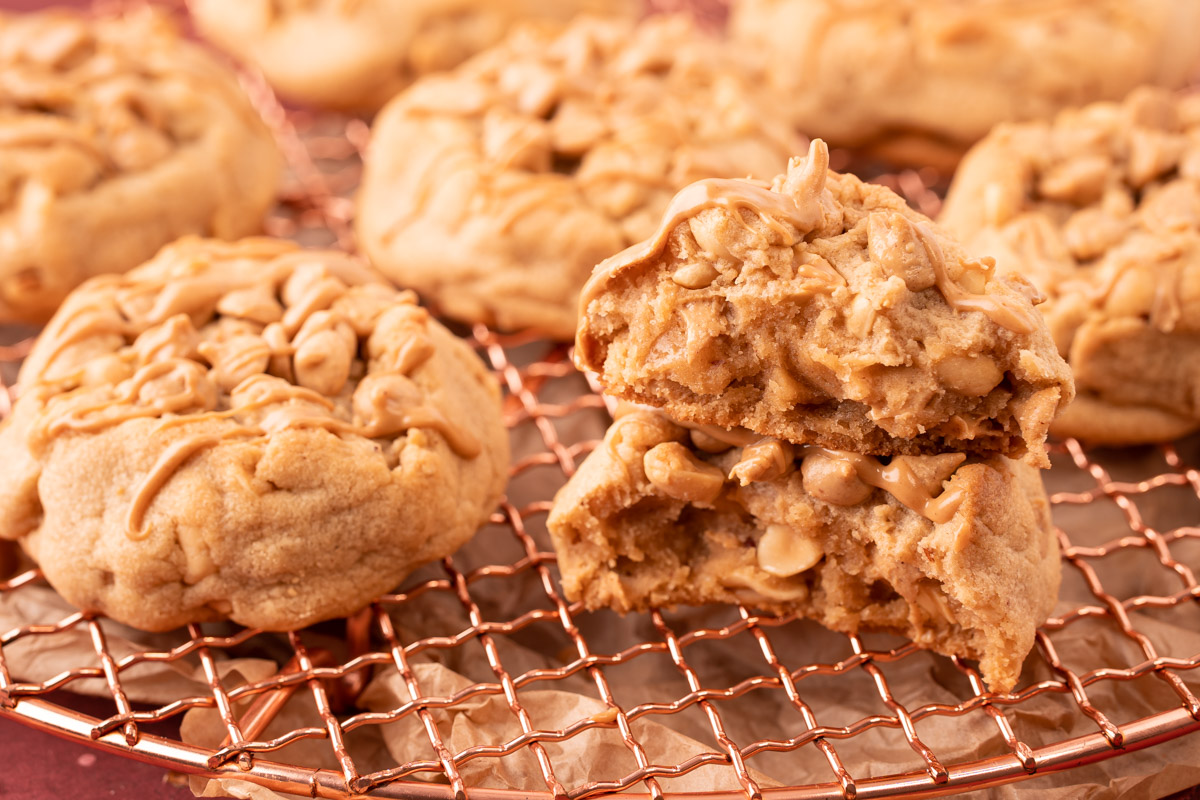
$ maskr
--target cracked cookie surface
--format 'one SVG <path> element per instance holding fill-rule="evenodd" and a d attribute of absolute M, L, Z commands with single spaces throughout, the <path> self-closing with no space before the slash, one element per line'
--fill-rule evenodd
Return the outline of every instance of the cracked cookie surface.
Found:
<path fill-rule="evenodd" d="M 936 453 L 946 450 L 1003 455 L 1046 466 L 1044 443 L 1051 418 L 1074 394 L 1070 375 L 1031 299 L 1037 293 L 1026 280 L 993 274 L 991 261 L 971 259 L 953 239 L 889 190 L 829 170 L 826 147 L 818 139 L 806 159 L 797 159 L 771 185 L 737 180 L 703 180 L 684 189 L 673 200 L 654 235 L 599 265 L 583 292 L 575 358 L 578 366 L 597 372 L 607 393 L 664 409 L 675 419 L 751 430 L 785 440 L 872 455 Z"/>
<path fill-rule="evenodd" d="M 1127 444 L 1168 440 L 1200 428 L 1200 215 L 1200 95 L 1173 96 L 1162 90 L 1139 89 L 1121 103 L 1100 103 L 1064 112 L 1051 122 L 1001 126 L 967 155 L 949 193 L 940 220 L 979 253 L 995 257 L 999 270 L 1025 275 L 1049 297 L 1041 309 L 1059 350 L 1072 367 L 1080 396 L 1054 424 L 1054 432 L 1102 443 Z"/>
<path fill-rule="evenodd" d="M 484 523 L 503 490 L 508 466 L 507 434 L 500 420 L 499 388 L 474 352 L 417 306 L 413 293 L 399 291 L 361 263 L 341 253 L 305 250 L 275 239 L 248 239 L 233 243 L 185 238 L 126 275 L 96 277 L 73 292 L 38 340 L 20 373 L 21 396 L 0 432 L 0 537 L 18 539 L 67 601 L 145 630 L 166 630 L 185 623 L 227 618 L 252 628 L 291 629 L 351 613 L 393 587 L 415 567 L 452 553 Z"/>
<path fill-rule="evenodd" d="M 272 137 L 229 71 L 198 46 L 182 40 L 163 15 L 144 9 L 119 16 L 86 16 L 62 10 L 22 14 L 0 14 L 0 244 L 0 322 L 44 323 L 71 289 L 94 274 L 124 272 L 150 258 L 160 247 L 187 233 L 233 239 L 257 232 L 274 199 L 283 164 Z"/>
<path fill-rule="evenodd" d="M 379 269 L 402 284 L 417 289 L 449 317 L 510 329 L 531 327 L 560 340 L 573 337 L 579 292 L 596 263 L 650 234 L 674 192 L 700 177 L 774 176 L 804 144 L 771 110 L 783 100 L 766 94 L 737 51 L 698 31 L 687 18 L 653 17 L 638 23 L 581 18 L 561 33 L 528 26 L 449 74 L 423 79 L 389 103 L 376 120 L 358 201 L 356 229 L 361 245 Z"/>
<path fill-rule="evenodd" d="M 610 607 L 622 612 L 676 604 L 739 603 L 781 614 L 797 613 L 843 633 L 882 631 L 899 634 L 939 653 L 977 659 L 989 688 L 1002 692 L 1014 687 L 1038 626 L 1053 609 L 1060 579 L 1060 562 L 1047 501 L 1036 469 L 996 455 L 981 459 L 958 453 L 876 459 L 761 437 L 747 431 L 677 424 L 658 411 L 637 410 L 621 415 L 556 498 L 548 523 L 567 597 L 591 608 Z"/>

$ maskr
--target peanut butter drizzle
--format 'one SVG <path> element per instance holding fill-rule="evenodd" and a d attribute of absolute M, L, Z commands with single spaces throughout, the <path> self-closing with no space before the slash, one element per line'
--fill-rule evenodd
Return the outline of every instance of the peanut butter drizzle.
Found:
<path fill-rule="evenodd" d="M 115 310 L 106 314 L 104 309 L 87 308 L 74 315 L 66 318 L 62 326 L 51 325 L 43 334 L 56 338 L 56 346 L 42 359 L 45 365 L 51 364 L 64 350 L 89 338 L 110 334 L 128 336 L 136 334 L 138 330 L 130 323 L 126 323 Z M 54 328 L 66 329 L 60 332 Z"/>
<path fill-rule="evenodd" d="M 934 492 L 941 488 L 942 481 L 922 481 L 905 462 L 896 460 L 885 466 L 875 458 L 859 454 L 805 445 L 801 449 L 804 454 L 816 452 L 852 465 L 860 480 L 869 485 L 881 489 L 895 497 L 900 503 L 936 524 L 947 523 L 954 515 L 965 496 L 958 486 L 935 496 Z"/>
<path fill-rule="evenodd" d="M 464 458 L 474 458 L 481 453 L 481 445 L 473 435 L 452 425 L 439 410 L 423 406 L 406 409 L 399 415 L 394 418 L 394 425 L 402 429 L 419 428 L 429 428 L 437 431 L 446 439 L 447 443 L 456 454 Z M 375 428 L 369 426 L 358 429 L 360 434 L 370 439 Z M 385 431 L 391 426 L 380 424 Z"/>
<path fill-rule="evenodd" d="M 80 408 L 74 409 L 50 422 L 46 427 L 46 432 L 53 437 L 67 430 L 91 433 L 135 418 L 154 417 L 201 405 L 202 397 L 197 393 L 195 383 L 184 374 L 184 392 L 157 398 L 145 406 L 136 406 L 135 402 L 142 388 L 155 379 L 168 375 L 175 371 L 180 363 L 196 364 L 190 360 L 172 359 L 167 361 L 153 362 L 142 367 L 129 380 L 129 385 L 123 393 L 112 399 Z M 98 416 L 98 412 L 119 406 L 129 406 L 117 414 Z"/>
<path fill-rule="evenodd" d="M 681 224 L 707 209 L 720 208 L 741 220 L 738 210 L 745 209 L 756 214 L 790 246 L 819 225 L 824 220 L 824 212 L 816 198 L 823 191 L 828 163 L 828 149 L 822 140 L 813 140 L 797 194 L 772 191 L 766 184 L 748 180 L 726 179 L 705 179 L 689 185 L 675 195 L 665 212 L 657 230 L 650 238 L 630 247 L 601 263 L 582 290 L 579 308 L 581 326 L 588 305 L 601 294 L 609 281 L 619 272 L 637 263 L 653 257 L 664 249 L 671 233 Z M 842 275 L 824 275 L 828 280 L 844 283 Z"/>
<path fill-rule="evenodd" d="M 260 426 L 242 426 L 217 434 L 202 434 L 181 439 L 175 442 L 164 451 L 138 486 L 127 517 L 126 534 L 131 540 L 139 541 L 149 534 L 143 527 L 144 515 L 157 494 L 175 472 L 194 455 L 231 438 L 250 437 L 252 442 L 282 431 L 319 428 L 334 434 L 352 434 L 370 438 L 391 435 L 399 429 L 433 428 L 443 435 L 454 452 L 464 458 L 473 458 L 481 452 L 481 445 L 470 433 L 457 430 L 438 410 L 421 407 L 405 409 L 399 414 L 390 411 L 384 416 L 364 425 L 349 423 L 301 406 L 284 406 L 270 413 Z M 182 417 L 163 421 L 155 432 L 184 423 L 227 418 L 237 414 L 273 405 L 289 394 L 282 385 L 264 396 L 244 405 L 222 412 L 213 412 L 195 417 Z M 314 393 L 300 387 L 290 387 L 296 390 L 290 398 L 311 402 L 308 397 Z M 327 399 L 319 398 L 331 407 Z"/>
<path fill-rule="evenodd" d="M 897 460 L 885 466 L 871 456 L 810 445 L 794 446 L 796 460 L 802 459 L 804 455 L 815 453 L 850 464 L 864 483 L 887 492 L 907 507 L 937 524 L 948 522 L 955 514 L 964 497 L 963 492 L 957 487 L 934 495 L 941 487 L 941 481 L 923 482 L 905 462 Z M 676 424 L 687 429 L 699 431 L 730 446 L 744 448 L 741 457 L 730 471 L 731 477 L 740 472 L 742 464 L 761 458 L 764 451 L 763 445 L 774 441 L 743 428 L 730 428 L 672 420 Z"/>
<path fill-rule="evenodd" d="M 672 423 L 691 430 L 695 430 L 705 434 L 714 439 L 734 447 L 748 447 L 762 441 L 764 437 L 744 428 L 727 428 L 720 426 L 679 421 L 672 419 Z"/>
<path fill-rule="evenodd" d="M 150 531 L 144 527 L 144 518 L 150 504 L 167 481 L 183 464 L 199 451 L 215 446 L 228 438 L 243 435 L 251 435 L 247 429 L 235 429 L 219 435 L 204 435 L 179 440 L 168 447 L 159 457 L 135 492 L 126 519 L 126 536 L 133 541 L 141 541 L 149 535 Z"/>
<path fill-rule="evenodd" d="M 914 228 L 928 256 L 936 277 L 937 287 L 949 305 L 960 312 L 978 311 L 984 314 L 997 324 L 1015 333 L 1030 333 L 1038 329 L 1039 322 L 1038 312 L 1031 305 L 1024 306 L 1011 297 L 989 294 L 973 294 L 951 279 L 947 272 L 944 253 L 926 223 L 915 223 Z"/>
<path fill-rule="evenodd" d="M 134 541 L 145 537 L 140 526 L 145 513 L 156 494 L 175 471 L 197 452 L 238 436 L 261 437 L 284 430 L 307 428 L 322 428 L 336 435 L 349 434 L 372 438 L 384 437 L 413 428 L 431 428 L 441 434 L 454 452 L 462 458 L 475 458 L 482 450 L 480 443 L 471 433 L 458 429 L 437 410 L 425 407 L 407 407 L 396 410 L 381 402 L 372 405 L 376 417 L 367 424 L 348 423 L 324 413 L 316 414 L 301 406 L 285 406 L 268 415 L 262 426 L 240 426 L 220 435 L 204 434 L 179 440 L 166 449 L 136 490 L 127 521 L 127 533 Z M 82 416 L 104 408 L 131 402 L 145 383 L 174 369 L 172 362 L 158 362 L 142 368 L 143 380 L 134 379 L 132 387 L 119 398 L 72 412 L 54 421 L 47 429 L 52 436 L 66 430 L 93 432 L 136 418 L 156 416 L 200 404 L 193 385 L 185 384 L 185 391 L 140 408 L 133 406 L 123 413 L 87 421 Z M 264 395 L 229 410 L 164 420 L 155 432 L 178 425 L 227 418 L 273 405 L 297 400 L 331 410 L 334 404 L 328 399 L 303 387 L 282 385 L 268 386 Z M 235 392 L 262 377 L 253 376 L 242 383 Z"/>

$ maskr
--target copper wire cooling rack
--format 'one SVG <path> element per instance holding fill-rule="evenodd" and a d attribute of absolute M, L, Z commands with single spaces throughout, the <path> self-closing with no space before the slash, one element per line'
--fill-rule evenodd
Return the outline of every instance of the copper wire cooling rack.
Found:
<path fill-rule="evenodd" d="M 588 613 L 563 598 L 543 524 L 554 492 L 594 447 L 608 420 L 604 402 L 572 368 L 565 346 L 477 327 L 465 333 L 506 388 L 506 418 L 516 448 L 509 494 L 484 531 L 459 554 L 427 569 L 353 619 L 289 635 L 196 624 L 176 633 L 172 645 L 117 655 L 112 649 L 110 623 L 94 614 L 73 613 L 0 632 L 0 715 L 93 746 L 187 773 L 234 777 L 288 793 L 336 798 L 358 795 L 415 798 L 589 797 L 622 790 L 636 796 L 671 797 L 681 776 L 708 774 L 733 789 L 701 793 L 707 797 L 920 797 L 991 786 L 1131 753 L 1200 729 L 1200 704 L 1191 686 L 1200 655 L 1171 630 L 1200 634 L 1200 588 L 1194 573 L 1200 559 L 1200 444 L 1193 442 L 1122 452 L 1092 451 L 1071 440 L 1055 446 L 1049 480 L 1064 558 L 1064 602 L 1040 630 L 1022 682 L 1012 694 L 988 694 L 974 666 L 883 637 L 845 637 L 822 632 L 809 623 L 736 608 L 618 618 Z M 369 128 L 359 119 L 286 111 L 252 75 L 246 82 L 291 166 L 289 181 L 267 231 L 309 244 L 353 247 L 351 201 Z M 66 632 L 86 633 L 96 659 L 36 682 L 10 675 L 4 650 Z M 133 671 L 158 662 L 188 663 L 205 676 L 209 691 L 148 706 L 131 702 L 125 687 Z M 497 699 L 513 733 L 456 750 L 448 745 L 447 714 L 487 697 Z M 356 760 L 350 740 L 364 732 L 403 722 L 420 728 L 420 747 L 387 765 Z M 605 708 L 557 729 L 541 728 L 529 692 L 569 686 Z M 565 779 L 557 748 L 579 737 L 604 735 L 617 742 L 628 759 L 592 764 L 586 781 Z M 213 749 L 185 744 L 172 725 L 193 708 L 219 713 L 226 741 Z M 481 765 L 524 758 L 532 783 L 512 789 L 471 787 L 463 776 Z M 879 177 L 929 214 L 937 211 L 936 172 L 907 172 Z M 698 742 L 687 759 L 657 764 L 648 754 L 653 722 L 683 732 Z M 366 682 L 391 671 L 412 699 L 369 712 L 354 703 Z M 453 693 L 433 697 L 422 690 L 419 663 L 453 662 L 472 679 Z M 222 660 L 264 654 L 279 665 L 274 676 L 227 686 Z M 114 712 L 102 719 L 72 710 L 67 692 L 84 690 L 109 697 Z M 267 735 L 268 723 L 300 700 L 312 707 L 311 723 Z M 0 582 L 0 592 L 18 596 L 44 584 L 36 569 Z M 291 756 L 298 745 L 321 748 L 335 768 L 305 767 Z M 810 765 L 785 788 L 760 777 L 801 762 Z M 10 378 L 29 341 L 0 350 L 0 360 Z M 664 677 L 648 690 L 621 677 L 629 668 Z M 543 667 L 512 662 L 513 643 L 543 657 Z M 884 770 L 874 757 L 884 745 L 909 755 Z M 855 696 L 866 711 L 848 716 L 831 701 Z M 946 742 L 976 738 L 967 758 Z M 1032 717 L 1055 720 L 1055 726 L 1029 725 Z M 770 720 L 766 728 L 746 724 L 751 716 Z M 422 619 L 419 634 L 405 623 Z"/>

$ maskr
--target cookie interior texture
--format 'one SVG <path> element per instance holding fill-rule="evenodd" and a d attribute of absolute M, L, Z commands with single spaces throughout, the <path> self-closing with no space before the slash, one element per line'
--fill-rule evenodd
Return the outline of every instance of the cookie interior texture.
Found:
<path fill-rule="evenodd" d="M 901 163 L 952 165 L 967 147 L 1001 121 L 1046 118 L 1061 109 L 1098 100 L 1117 100 L 1139 85 L 1152 84 L 1173 88 L 1185 85 L 1200 67 L 1200 4 L 1170 0 L 998 0 L 982 3 L 955 0 L 738 0 L 732 5 L 731 30 L 739 44 L 767 56 L 770 76 L 790 97 L 786 110 L 801 130 L 838 146 L 858 147 Z"/>
<path fill-rule="evenodd" d="M 906 636 L 925 649 L 979 660 L 983 676 L 992 690 L 1011 690 L 1033 643 L 1035 627 L 1052 611 L 1060 579 L 1060 562 L 1044 490 L 1034 468 L 996 455 L 981 459 L 961 453 L 895 457 L 888 462 L 814 447 L 804 448 L 738 431 L 675 424 L 659 412 L 635 411 L 619 418 L 555 500 L 549 523 L 567 596 L 591 608 L 610 607 L 625 611 L 680 604 L 739 603 L 781 614 L 796 613 L 841 632 L 883 631 Z"/>
<path fill-rule="evenodd" d="M 651 234 L 675 191 L 703 177 L 771 177 L 805 144 L 773 111 L 784 99 L 767 94 L 739 52 L 697 30 L 686 16 L 665 16 L 635 22 L 579 18 L 563 32 L 528 26 L 451 73 L 425 78 L 388 104 L 376 119 L 360 192 L 356 229 L 361 245 L 380 269 L 403 285 L 417 289 L 450 318 L 508 329 L 532 328 L 558 339 L 574 336 L 579 291 L 598 262 Z"/>
<path fill-rule="evenodd" d="M 1042 308 L 1059 351 L 1072 367 L 1081 399 L 1055 422 L 1054 432 L 1112 444 L 1172 440 L 1200 426 L 1200 95 L 1173 96 L 1163 90 L 1139 89 L 1121 103 L 1100 103 L 1064 112 L 1052 121 L 999 127 L 967 156 L 951 188 L 941 220 L 976 251 L 994 256 L 999 270 L 1022 274 L 1048 295 Z"/>
<path fill-rule="evenodd" d="M 949 450 L 1023 457 L 1036 466 L 1047 464 L 1043 441 L 1056 410 L 1073 396 L 1071 377 L 1032 302 L 1029 282 L 993 275 L 990 262 L 973 260 L 940 229 L 887 189 L 827 170 L 828 152 L 818 139 L 806 159 L 797 159 L 771 186 L 736 180 L 704 180 L 678 193 L 654 236 L 601 264 L 583 292 L 575 358 L 578 366 L 598 372 L 607 393 L 665 409 L 677 419 L 753 430 L 776 438 L 875 455 L 930 453 Z"/>
<path fill-rule="evenodd" d="M 473 55 L 498 42 L 514 25 L 529 19 L 548 24 L 563 24 L 579 13 L 633 17 L 641 8 L 635 0 L 357 0 L 351 3 L 344 0 L 195 0 L 188 7 L 205 37 L 262 70 L 272 85 L 288 98 L 324 108 L 373 112 L 420 76 L 454 68 Z"/>
<path fill-rule="evenodd" d="M 185 238 L 127 275 L 95 278 L 73 292 L 38 340 L 20 373 L 21 396 L 0 430 L 0 537 L 19 540 L 66 600 L 147 631 L 227 617 L 246 626 L 288 630 L 353 612 L 395 585 L 416 566 L 452 553 L 485 521 L 503 489 L 509 456 L 497 385 L 473 351 L 417 306 L 412 292 L 400 292 L 359 262 L 341 253 L 303 250 L 288 242 L 253 238 L 234 243 Z"/>
<path fill-rule="evenodd" d="M 45 323 L 70 290 L 91 275 L 132 269 L 182 234 L 195 234 L 234 238 L 257 232 L 274 199 L 282 163 L 271 135 L 229 71 L 200 48 L 182 40 L 165 16 L 146 9 L 117 16 L 87 16 L 63 10 L 21 14 L 0 14 L 0 252 L 0 322 Z"/>

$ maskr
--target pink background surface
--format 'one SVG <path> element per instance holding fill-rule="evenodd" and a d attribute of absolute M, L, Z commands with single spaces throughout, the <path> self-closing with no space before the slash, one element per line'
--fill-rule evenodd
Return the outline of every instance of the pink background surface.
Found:
<path fill-rule="evenodd" d="M 9 720 L 0 721 L 0 797 L 27 800 L 90 800 L 94 798 L 112 798 L 158 800 L 189 800 L 194 796 L 186 786 L 166 783 L 168 774 L 164 769 L 98 750 L 76 742 L 68 741 Z M 112 712 L 112 701 L 60 693 L 49 700 L 98 717 L 108 717 Z M 177 736 L 177 730 L 170 731 L 164 726 L 156 726 L 155 734 Z"/>

